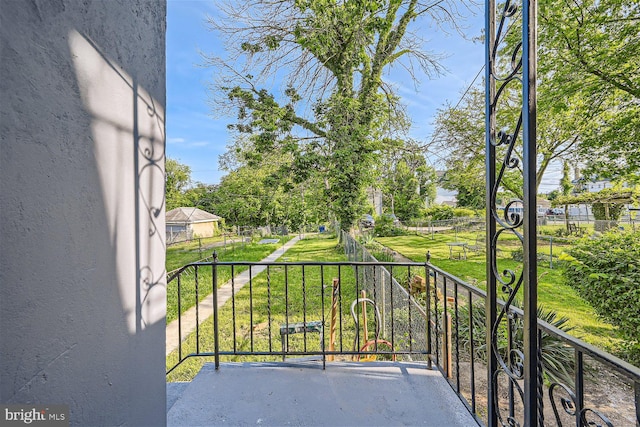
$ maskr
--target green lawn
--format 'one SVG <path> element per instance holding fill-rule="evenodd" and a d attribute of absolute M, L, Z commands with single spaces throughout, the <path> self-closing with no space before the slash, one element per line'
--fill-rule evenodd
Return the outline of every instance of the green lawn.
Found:
<path fill-rule="evenodd" d="M 187 242 L 178 243 L 167 247 L 166 254 L 166 271 L 169 272 L 179 268 L 189 263 L 196 262 L 212 255 L 213 251 L 217 251 L 220 257 L 233 252 L 238 249 L 243 249 L 249 242 L 243 243 L 239 236 L 215 236 L 210 238 L 197 238 Z"/>
<path fill-rule="evenodd" d="M 281 324 L 290 323 L 303 321 L 303 314 L 306 310 L 306 321 L 321 320 L 324 306 L 325 319 L 328 323 L 331 304 L 331 279 L 338 276 L 338 267 L 327 266 L 321 271 L 319 267 L 306 266 L 303 279 L 301 267 L 288 267 L 287 272 L 288 288 L 286 294 L 284 288 L 284 267 L 270 267 L 269 272 L 263 272 L 253 280 L 251 288 L 247 285 L 236 294 L 234 307 L 231 300 L 226 303 L 219 313 L 220 335 L 220 351 L 228 351 L 234 349 L 234 334 L 233 309 L 235 308 L 235 345 L 238 351 L 248 350 L 261 351 L 279 351 L 281 347 L 279 328 Z M 329 236 L 320 236 L 301 240 L 286 253 L 287 261 L 346 261 L 343 250 L 336 247 L 337 240 Z M 341 283 L 343 319 L 345 323 L 350 319 L 349 306 L 356 294 L 354 273 L 352 268 L 341 268 L 340 275 Z M 167 381 L 181 381 L 190 380 L 200 369 L 204 362 L 212 360 L 201 358 L 190 358 L 167 377 Z M 200 352 L 213 351 L 213 323 L 211 317 L 200 326 Z M 303 334 L 290 335 L 289 350 L 302 350 L 304 346 Z M 196 350 L 196 336 L 193 332 L 182 345 L 183 356 Z M 313 350 L 321 350 L 318 334 L 307 333 L 307 348 Z M 345 327 L 343 331 L 343 344 L 350 348 L 354 335 L 354 329 Z M 167 367 L 173 366 L 178 360 L 177 349 L 167 357 Z M 242 357 L 226 357 L 225 361 L 242 361 Z M 279 360 L 279 356 L 272 359 Z"/>
<path fill-rule="evenodd" d="M 212 292 L 212 281 L 211 266 L 197 268 L 197 282 L 196 279 L 196 271 L 192 268 L 182 275 L 180 284 L 181 304 L 180 308 L 183 313 Z M 250 243 L 242 244 L 238 243 L 232 248 L 216 247 L 206 250 L 209 257 L 216 249 L 219 261 L 248 261 L 252 262 L 261 260 L 281 246 L 291 238 L 284 235 L 277 244 L 266 244 Z M 167 251 L 167 266 L 176 265 L 181 262 L 180 266 L 200 260 L 202 256 L 197 242 L 177 248 L 170 247 L 171 252 Z M 168 324 L 177 318 L 178 308 L 178 280 L 174 279 L 167 285 L 167 315 L 166 320 Z M 218 270 L 218 286 L 222 285 L 232 277 L 231 267 L 221 266 Z M 248 268 L 239 266 L 234 268 L 233 275 L 235 276 Z"/>
<path fill-rule="evenodd" d="M 332 277 L 338 277 L 337 268 L 326 267 L 321 281 L 319 268 L 306 267 L 304 282 L 300 268 L 289 268 L 288 273 L 289 289 L 286 298 L 284 294 L 284 271 L 282 267 L 271 267 L 268 275 L 264 272 L 254 279 L 251 290 L 247 285 L 235 297 L 236 322 L 234 327 L 232 314 L 233 307 L 230 300 L 220 311 L 220 347 L 221 351 L 234 349 L 234 329 L 236 350 L 278 351 L 280 347 L 279 325 L 284 323 L 287 315 L 290 323 L 302 320 L 303 304 L 307 313 L 306 321 L 322 320 L 323 302 L 321 290 L 324 283 L 324 312 L 327 323 L 331 297 L 329 289 Z M 575 329 L 570 333 L 587 342 L 609 351 L 619 343 L 614 327 L 598 320 L 593 310 L 564 283 L 560 270 L 539 266 L 539 301 L 544 307 L 555 311 L 561 316 L 566 316 Z M 414 235 L 375 239 L 380 243 L 418 262 L 424 262 L 427 251 L 431 252 L 431 262 L 440 268 L 468 282 L 484 289 L 485 259 L 483 252 L 471 252 L 467 260 L 450 260 L 447 242 L 453 240 L 451 235 L 436 235 L 435 238 Z M 300 241 L 284 255 L 287 261 L 345 261 L 346 257 L 341 249 L 336 248 L 336 240 L 326 235 Z M 349 304 L 356 296 L 355 279 L 351 267 L 341 270 L 341 284 L 344 297 L 342 304 L 345 322 L 352 322 L 348 314 Z M 191 379 L 200 369 L 204 362 L 211 359 L 193 358 L 183 363 L 178 369 L 168 376 L 168 381 L 182 381 Z M 517 238 L 505 236 L 498 268 L 520 271 L 523 264 L 510 259 L 511 250 L 518 247 Z M 200 352 L 213 351 L 213 323 L 210 317 L 200 327 Z M 183 344 L 183 356 L 196 350 L 196 334 L 191 334 Z M 473 244 L 477 233 L 458 233 L 456 240 Z M 355 332 L 346 328 L 343 336 L 346 347 L 350 347 Z M 316 334 L 308 334 L 308 345 L 312 348 L 320 348 Z M 175 351 L 167 357 L 167 366 L 174 366 L 179 356 Z M 290 347 L 302 346 L 301 336 L 291 336 Z M 224 361 L 241 361 L 243 357 L 225 357 Z M 303 281 L 306 289 L 303 299 L 302 286 Z"/>
<path fill-rule="evenodd" d="M 558 315 L 567 317 L 571 325 L 576 327 L 571 334 L 585 341 L 608 351 L 614 348 L 619 341 L 616 337 L 616 331 L 613 326 L 598 319 L 593 309 L 583 300 L 576 293 L 571 287 L 565 284 L 560 268 L 550 269 L 546 263 L 538 262 L 538 292 L 539 304 L 545 308 L 556 311 Z M 417 262 L 425 262 L 427 250 L 431 253 L 431 263 L 445 271 L 485 290 L 486 265 L 484 252 L 468 252 L 468 260 L 449 259 L 449 249 L 446 243 L 454 240 L 453 234 L 436 234 L 434 240 L 429 236 L 419 236 L 415 235 L 392 237 L 380 237 L 376 239 L 379 243 L 396 251 Z M 511 251 L 519 247 L 517 237 L 505 235 L 501 240 L 498 266 L 499 270 L 511 269 L 519 273 L 522 268 L 522 263 L 511 259 Z M 459 233 L 455 239 L 459 241 L 465 241 L 470 244 L 474 243 L 478 233 Z M 554 246 L 554 255 L 561 251 L 561 247 Z M 541 245 L 547 247 L 548 254 L 548 243 Z"/>

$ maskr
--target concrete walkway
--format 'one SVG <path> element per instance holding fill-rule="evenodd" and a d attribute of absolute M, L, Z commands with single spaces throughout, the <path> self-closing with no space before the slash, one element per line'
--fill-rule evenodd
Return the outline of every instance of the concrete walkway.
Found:
<path fill-rule="evenodd" d="M 166 354 L 167 356 L 196 329 L 196 307 L 194 306 L 182 314 L 181 330 L 182 336 L 178 341 L 178 320 L 176 319 L 166 326 Z M 235 293 L 241 290 L 244 285 L 259 274 L 266 269 L 266 266 L 256 266 L 251 268 L 251 278 L 248 269 L 234 277 L 234 284 Z M 208 294 L 198 305 L 199 316 L 200 324 L 208 318 L 213 315 L 213 301 L 212 294 Z M 274 262 L 279 258 L 290 248 L 300 240 L 300 236 L 296 236 L 265 258 L 260 262 Z M 222 307 L 232 295 L 231 279 L 218 289 L 218 308 Z"/>

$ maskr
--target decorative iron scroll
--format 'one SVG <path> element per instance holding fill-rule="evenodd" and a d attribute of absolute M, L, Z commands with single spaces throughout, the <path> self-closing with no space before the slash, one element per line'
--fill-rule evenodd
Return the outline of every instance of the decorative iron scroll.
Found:
<path fill-rule="evenodd" d="M 492 349 L 488 362 L 488 426 L 544 426 L 544 401 L 542 332 L 538 328 L 537 312 L 536 177 L 536 91 L 537 46 L 536 0 L 522 0 L 522 7 L 518 7 L 512 0 L 507 0 L 497 9 L 495 0 L 488 0 L 486 4 L 486 128 L 487 210 L 487 330 L 491 330 L 487 345 Z M 563 418 L 572 420 L 566 425 L 591 426 L 614 426 L 608 417 L 596 410 L 585 407 L 583 400 L 584 368 L 581 352 L 576 359 L 574 388 L 550 379 L 547 393 L 556 425 L 563 426 Z M 501 238 L 505 234 L 516 236 L 523 248 L 523 265 L 520 274 L 513 269 L 499 269 L 497 253 Z M 505 185 L 505 174 L 522 171 L 523 197 L 509 201 L 500 213 L 497 194 Z M 513 103 L 514 94 L 519 93 L 511 86 L 521 86 L 520 111 L 517 119 L 506 119 L 497 113 L 507 102 Z M 521 290 L 524 302 L 521 312 L 514 301 Z M 499 348 L 506 337 L 506 348 Z M 506 386 L 507 394 L 499 394 Z M 521 342 L 513 338 L 522 335 Z M 510 121 L 515 123 L 498 123 L 498 121 Z"/>
<path fill-rule="evenodd" d="M 489 425 L 521 426 L 521 418 L 526 426 L 543 425 L 542 413 L 536 413 L 542 407 L 541 384 L 536 326 L 537 281 L 535 280 L 536 254 L 527 249 L 528 235 L 532 231 L 535 240 L 535 219 L 532 225 L 529 213 L 532 207 L 529 196 L 532 187 L 535 194 L 535 173 L 533 182 L 529 181 L 529 169 L 535 166 L 535 112 L 529 99 L 533 89 L 533 105 L 535 109 L 535 82 L 532 78 L 531 71 L 535 79 L 535 51 L 530 50 L 536 34 L 525 30 L 530 24 L 530 12 L 536 8 L 524 0 L 522 10 L 510 0 L 505 1 L 501 9 L 496 30 L 496 8 L 494 0 L 490 0 L 487 9 L 487 68 L 486 73 L 487 130 L 487 249 L 488 298 L 493 299 L 487 306 L 492 358 L 489 364 L 490 388 Z M 497 254 L 502 234 L 513 234 L 522 243 L 525 258 L 522 272 L 518 273 L 511 269 L 499 270 Z M 503 188 L 506 174 L 513 170 L 519 170 L 522 163 L 525 199 L 513 199 L 505 204 L 503 213 L 499 212 L 498 191 Z M 525 298 L 530 304 L 525 307 L 525 330 L 533 325 L 535 336 L 525 334 L 523 348 L 517 348 L 513 339 L 514 326 L 512 309 L 519 290 L 524 287 Z M 522 107 L 515 124 L 497 123 L 501 98 L 512 94 L 514 85 L 522 85 Z M 508 411 L 501 408 L 499 386 L 508 388 Z M 505 39 L 517 37 L 518 28 L 523 28 L 521 41 L 505 44 Z M 508 340 L 507 349 L 499 349 L 500 335 L 506 333 Z M 525 414 L 516 414 L 516 399 L 520 400 Z M 522 139 L 521 151 L 522 162 L 518 156 L 518 138 Z M 506 302 L 498 310 L 497 299 L 502 299 Z M 498 153 L 502 158 L 500 162 L 495 161 Z M 534 193 L 533 211 L 535 212 L 535 197 Z M 502 294 L 498 295 L 497 287 L 501 289 Z M 509 51 L 504 61 L 505 51 Z"/>
<path fill-rule="evenodd" d="M 557 426 L 563 426 L 561 414 L 556 404 L 560 403 L 565 414 L 572 418 L 577 419 L 570 424 L 572 425 L 604 427 L 613 427 L 613 423 L 603 414 L 598 411 L 587 408 L 578 409 L 577 398 L 574 392 L 564 384 L 556 383 L 552 383 L 549 388 L 549 399 L 551 403 L 555 419 Z M 559 389 L 567 396 L 557 396 L 557 389 Z M 579 425 L 577 422 L 579 419 Z"/>

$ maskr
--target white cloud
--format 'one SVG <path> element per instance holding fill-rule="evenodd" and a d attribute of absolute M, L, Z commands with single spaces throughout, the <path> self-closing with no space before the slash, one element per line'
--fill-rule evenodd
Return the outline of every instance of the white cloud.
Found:
<path fill-rule="evenodd" d="M 210 145 L 210 142 L 208 141 L 198 141 L 189 144 L 189 147 L 204 147 Z"/>
<path fill-rule="evenodd" d="M 185 140 L 184 138 L 174 137 L 169 137 L 171 138 L 167 138 L 167 143 L 170 144 L 181 144 L 185 142 Z"/>

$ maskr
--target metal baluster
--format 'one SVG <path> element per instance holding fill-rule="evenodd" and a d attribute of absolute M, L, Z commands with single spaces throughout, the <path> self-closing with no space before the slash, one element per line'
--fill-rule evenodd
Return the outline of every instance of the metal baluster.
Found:
<path fill-rule="evenodd" d="M 212 287 L 213 303 L 213 318 L 214 340 L 214 347 L 215 369 L 218 370 L 220 365 L 219 350 L 219 329 L 218 312 L 218 308 L 217 273 L 218 275 L 217 267 L 218 257 L 216 252 L 214 252 L 213 257 Z"/>
<path fill-rule="evenodd" d="M 200 347 L 199 320 L 199 282 L 198 267 L 196 264 L 195 269 L 195 274 L 194 278 L 195 282 L 195 299 L 196 321 L 196 353 L 199 354 L 200 352 Z"/>
<path fill-rule="evenodd" d="M 237 353 L 237 342 L 236 319 L 236 314 L 235 291 L 235 265 L 231 264 L 231 286 L 232 290 L 231 294 L 232 302 L 232 317 L 233 339 L 233 346 L 234 354 Z"/>

